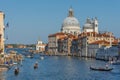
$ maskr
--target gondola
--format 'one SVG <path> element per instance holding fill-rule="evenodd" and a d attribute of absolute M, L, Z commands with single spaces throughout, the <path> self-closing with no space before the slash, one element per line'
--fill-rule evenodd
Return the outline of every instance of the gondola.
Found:
<path fill-rule="evenodd" d="M 90 66 L 91 71 L 92 70 L 99 71 L 109 71 L 113 70 L 113 68 L 103 67 L 104 68 L 100 67 L 96 68 L 98 67 L 92 67 Z"/>
<path fill-rule="evenodd" d="M 15 68 L 14 73 L 16 75 L 18 75 L 19 72 L 19 68 Z"/>
<path fill-rule="evenodd" d="M 35 63 L 34 65 L 34 69 L 38 68 L 38 63 Z"/>

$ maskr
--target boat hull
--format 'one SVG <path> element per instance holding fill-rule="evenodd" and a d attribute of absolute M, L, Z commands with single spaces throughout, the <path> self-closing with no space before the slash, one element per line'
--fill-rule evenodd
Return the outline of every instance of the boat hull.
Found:
<path fill-rule="evenodd" d="M 112 68 L 100 68 L 90 67 L 91 70 L 100 71 L 110 71 L 114 69 Z"/>

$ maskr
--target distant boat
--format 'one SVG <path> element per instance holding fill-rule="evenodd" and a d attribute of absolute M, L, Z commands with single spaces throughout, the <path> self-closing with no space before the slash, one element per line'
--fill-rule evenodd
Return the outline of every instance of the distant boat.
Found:
<path fill-rule="evenodd" d="M 10 68 L 10 65 L 6 64 L 0 64 L 0 68 Z"/>
<path fill-rule="evenodd" d="M 15 68 L 14 73 L 16 75 L 18 75 L 19 72 L 19 68 Z"/>
<path fill-rule="evenodd" d="M 91 71 L 92 70 L 99 71 L 109 71 L 113 70 L 113 68 L 105 67 L 96 67 L 90 66 Z"/>
<path fill-rule="evenodd" d="M 14 62 L 13 65 L 17 65 L 19 63 Z"/>
<path fill-rule="evenodd" d="M 34 69 L 38 68 L 38 63 L 37 61 L 34 65 Z"/>
<path fill-rule="evenodd" d="M 45 57 L 41 56 L 40 59 L 43 60 L 44 58 Z"/>
<path fill-rule="evenodd" d="M 28 55 L 25 57 L 29 58 L 33 58 L 33 55 Z"/>

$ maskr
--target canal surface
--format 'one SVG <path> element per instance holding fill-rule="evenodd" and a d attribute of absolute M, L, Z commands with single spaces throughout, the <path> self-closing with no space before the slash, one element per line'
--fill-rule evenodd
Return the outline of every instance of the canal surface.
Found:
<path fill-rule="evenodd" d="M 39 58 L 42 56 L 38 55 L 34 55 L 34 58 L 25 58 L 23 62 L 22 61 L 22 66 L 19 65 L 19 67 L 20 71 L 18 75 L 14 75 L 14 70 L 15 66 L 13 67 L 9 70 L 5 72 L 0 72 L 0 80 L 119 80 L 120 78 L 120 65 L 114 65 L 111 67 L 115 68 L 113 70 L 109 72 L 103 71 L 94 71 L 89 69 L 89 67 L 92 65 L 99 66 L 103 66 L 107 63 L 106 62 L 97 60 L 90 59 L 86 59 L 77 57 L 63 56 L 44 56 L 44 59 L 42 60 Z M 38 69 L 34 69 L 33 66 L 36 61 L 38 62 Z"/>

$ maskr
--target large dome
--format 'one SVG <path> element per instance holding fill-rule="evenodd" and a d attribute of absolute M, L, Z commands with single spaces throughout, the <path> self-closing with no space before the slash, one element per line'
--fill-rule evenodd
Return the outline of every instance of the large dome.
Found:
<path fill-rule="evenodd" d="M 63 22 L 62 27 L 68 27 L 72 26 L 76 27 L 80 27 L 79 22 L 75 17 L 69 17 L 65 18 L 65 20 Z"/>
<path fill-rule="evenodd" d="M 79 22 L 74 16 L 74 14 L 72 8 L 70 8 L 69 11 L 68 17 L 65 18 L 62 24 L 62 26 L 61 31 L 65 33 L 70 33 L 76 35 L 78 35 L 80 32 L 80 26 Z"/>

